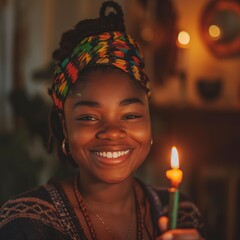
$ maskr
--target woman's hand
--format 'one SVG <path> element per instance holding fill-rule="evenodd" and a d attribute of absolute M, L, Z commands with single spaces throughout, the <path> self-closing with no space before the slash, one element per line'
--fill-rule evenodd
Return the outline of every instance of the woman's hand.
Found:
<path fill-rule="evenodd" d="M 200 235 L 196 229 L 181 229 L 167 230 L 168 220 L 168 218 L 166 217 L 161 217 L 159 220 L 158 224 L 161 231 L 164 232 L 162 235 L 157 238 L 157 240 L 202 240 L 201 236 Z"/>
<path fill-rule="evenodd" d="M 175 230 L 171 230 L 167 231 L 163 234 L 156 239 L 158 240 L 202 240 L 202 239 L 196 229 L 173 229 Z"/>

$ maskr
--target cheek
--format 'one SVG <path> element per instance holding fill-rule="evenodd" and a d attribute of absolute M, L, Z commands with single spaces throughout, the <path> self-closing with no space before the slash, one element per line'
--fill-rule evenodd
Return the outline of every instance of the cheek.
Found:
<path fill-rule="evenodd" d="M 69 126 L 68 131 L 68 139 L 71 152 L 72 151 L 79 151 L 93 138 L 94 134 L 93 132 L 88 129 L 81 128 L 71 125 L 73 126 Z"/>
<path fill-rule="evenodd" d="M 151 141 L 151 127 L 150 122 L 146 121 L 145 123 L 142 123 L 139 125 L 132 126 L 130 129 L 131 132 L 134 137 L 138 142 L 143 144 L 148 143 Z"/>
<path fill-rule="evenodd" d="M 83 136 L 81 136 L 80 132 L 75 131 L 74 133 L 70 134 L 69 139 L 70 148 L 76 149 L 77 148 L 78 148 L 83 145 L 85 140 Z"/>
<path fill-rule="evenodd" d="M 91 131 L 85 131 L 84 129 L 80 129 L 76 128 L 74 130 L 70 132 L 69 137 L 69 146 L 70 152 L 72 157 L 79 166 L 83 167 L 86 165 L 87 153 L 88 145 L 91 140 L 93 135 L 92 136 Z"/>

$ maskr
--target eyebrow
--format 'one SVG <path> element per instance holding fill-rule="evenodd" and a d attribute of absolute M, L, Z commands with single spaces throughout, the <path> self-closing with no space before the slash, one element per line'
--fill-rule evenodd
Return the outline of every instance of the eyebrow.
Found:
<path fill-rule="evenodd" d="M 138 98 L 128 98 L 130 99 L 125 99 L 119 102 L 121 103 L 118 105 L 123 106 L 127 106 L 128 105 L 137 103 L 138 104 L 144 105 L 143 101 L 142 101 Z"/>
<path fill-rule="evenodd" d="M 81 106 L 86 106 L 96 108 L 101 106 L 101 104 L 97 102 L 91 101 L 79 101 L 77 102 L 73 105 L 73 109 L 74 108 Z M 119 106 L 127 106 L 131 104 L 137 104 L 135 103 L 139 104 L 144 105 L 143 101 L 142 101 L 138 98 L 128 98 L 130 99 L 125 99 L 121 101 L 120 100 Z"/>
<path fill-rule="evenodd" d="M 97 102 L 91 101 L 80 101 L 76 102 L 73 106 L 73 108 L 75 108 L 79 106 L 83 106 L 94 107 L 98 107 L 101 105 Z"/>

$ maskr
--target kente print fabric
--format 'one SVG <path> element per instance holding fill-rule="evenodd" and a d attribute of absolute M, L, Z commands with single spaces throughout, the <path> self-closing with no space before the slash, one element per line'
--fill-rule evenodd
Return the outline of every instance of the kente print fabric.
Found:
<path fill-rule="evenodd" d="M 150 87 L 149 80 L 144 71 L 144 64 L 142 55 L 141 55 L 139 46 L 128 34 L 119 32 L 107 32 L 99 35 L 91 36 L 84 39 L 75 47 L 70 57 L 66 59 L 57 65 L 55 71 L 51 94 L 55 105 L 59 111 L 63 111 L 63 104 L 69 90 L 79 77 L 81 72 L 86 66 L 90 65 L 92 66 L 101 64 L 114 66 L 129 74 L 132 78 L 140 82 L 150 97 Z"/>

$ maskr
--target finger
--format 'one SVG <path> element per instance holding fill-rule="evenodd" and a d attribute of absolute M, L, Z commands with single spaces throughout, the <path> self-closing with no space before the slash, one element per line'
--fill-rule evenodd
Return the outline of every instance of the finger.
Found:
<path fill-rule="evenodd" d="M 173 234 L 171 232 L 167 232 L 157 238 L 157 240 L 173 240 L 174 238 Z"/>
<path fill-rule="evenodd" d="M 160 236 L 157 240 L 190 240 L 201 240 L 201 238 L 197 230 L 193 229 L 175 229 L 166 232 Z"/>
<path fill-rule="evenodd" d="M 172 239 L 181 240 L 200 240 L 201 238 L 197 230 L 195 229 L 175 229 L 173 232 L 173 236 L 174 238 Z"/>
<path fill-rule="evenodd" d="M 159 228 L 161 232 L 163 232 L 167 231 L 168 227 L 168 218 L 165 216 L 163 216 L 159 218 L 158 223 Z"/>

